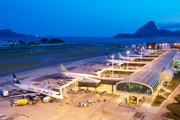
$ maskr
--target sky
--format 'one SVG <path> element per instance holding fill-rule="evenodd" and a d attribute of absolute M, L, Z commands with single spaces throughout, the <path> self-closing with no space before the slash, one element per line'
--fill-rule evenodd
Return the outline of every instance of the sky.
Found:
<path fill-rule="evenodd" d="M 114 36 L 119 33 L 128 33 L 132 34 L 141 27 L 149 21 L 154 21 L 159 29 L 163 29 L 176 30 L 180 29 L 180 6 L 179 8 L 180 1 L 178 0 L 140 0 L 0 0 L 0 30 L 6 29 L 10 29 L 14 32 L 31 35 L 45 36 L 52 35 L 66 37 L 110 37 Z"/>

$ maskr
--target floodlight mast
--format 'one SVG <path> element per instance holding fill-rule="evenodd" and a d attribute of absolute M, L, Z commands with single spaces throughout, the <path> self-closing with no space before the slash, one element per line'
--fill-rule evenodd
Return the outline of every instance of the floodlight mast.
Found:
<path fill-rule="evenodd" d="M 112 61 L 112 77 L 113 79 L 113 75 L 114 63 L 114 56 L 115 58 L 114 54 L 114 52 L 112 56 L 111 55 Z"/>
<path fill-rule="evenodd" d="M 149 59 L 150 57 L 150 50 L 152 46 L 149 46 Z"/>
<path fill-rule="evenodd" d="M 142 48 L 140 49 L 141 51 L 141 63 L 142 61 Z"/>
<path fill-rule="evenodd" d="M 130 51 L 126 51 L 127 57 L 127 71 L 128 69 L 128 63 L 129 55 Z"/>

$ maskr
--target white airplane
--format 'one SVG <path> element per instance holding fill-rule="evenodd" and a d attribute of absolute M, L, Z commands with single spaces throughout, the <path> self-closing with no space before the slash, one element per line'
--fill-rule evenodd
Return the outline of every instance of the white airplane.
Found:
<path fill-rule="evenodd" d="M 113 63 L 115 63 L 120 64 L 125 62 L 125 60 L 116 60 L 110 59 L 108 55 L 105 53 L 106 57 L 106 61 Z"/>
<path fill-rule="evenodd" d="M 138 57 L 126 57 L 122 56 L 120 52 L 118 52 L 118 54 L 119 58 L 124 60 L 128 60 L 132 61 L 134 59 Z"/>
<path fill-rule="evenodd" d="M 99 81 L 100 80 L 89 78 L 92 77 L 97 77 L 94 75 L 88 74 L 74 73 L 67 71 L 65 67 L 64 67 L 62 63 L 60 63 L 61 69 L 61 73 L 65 75 L 66 76 L 71 77 L 69 78 L 74 78 L 74 80 L 81 81 L 86 81 L 92 83 L 98 83 Z"/>
<path fill-rule="evenodd" d="M 63 96 L 58 92 L 46 89 L 50 84 L 49 83 L 41 88 L 38 87 L 34 87 L 29 85 L 21 84 L 15 75 L 13 73 L 14 85 L 16 86 L 23 90 L 26 90 L 32 92 L 32 93 L 23 94 L 15 95 L 11 95 L 10 97 L 26 96 L 30 95 L 30 96 L 43 94 L 44 95 L 49 96 L 53 98 L 59 99 L 63 99 Z"/>
<path fill-rule="evenodd" d="M 142 52 L 146 53 L 147 54 L 153 52 L 158 50 L 148 50 L 143 47 L 145 46 L 142 46 Z"/>
<path fill-rule="evenodd" d="M 141 57 L 141 53 L 140 53 L 135 49 L 134 48 L 134 53 L 128 55 L 131 57 Z M 144 55 L 143 53 L 142 55 Z"/>
<path fill-rule="evenodd" d="M 99 83 L 101 79 L 102 80 L 122 80 L 122 78 L 112 78 L 102 77 L 98 77 L 94 75 L 88 74 L 74 73 L 72 73 L 66 70 L 64 66 L 61 64 L 63 63 L 60 64 L 61 68 L 61 73 L 65 75 L 76 79 L 73 79 L 80 82 L 95 83 Z"/>

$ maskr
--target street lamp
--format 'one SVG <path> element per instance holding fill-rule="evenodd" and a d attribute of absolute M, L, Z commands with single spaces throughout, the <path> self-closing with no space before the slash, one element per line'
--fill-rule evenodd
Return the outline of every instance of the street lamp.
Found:
<path fill-rule="evenodd" d="M 142 48 L 140 49 L 141 53 L 141 63 L 142 61 Z"/>
<path fill-rule="evenodd" d="M 128 63 L 129 55 L 130 51 L 126 51 L 127 57 L 127 70 L 128 68 Z"/>
<path fill-rule="evenodd" d="M 111 55 L 112 61 L 112 77 L 113 79 L 113 74 L 114 62 L 114 56 L 115 58 L 114 54 L 114 52 L 112 56 Z"/>
<path fill-rule="evenodd" d="M 150 57 L 150 50 L 152 46 L 149 46 L 149 59 Z"/>

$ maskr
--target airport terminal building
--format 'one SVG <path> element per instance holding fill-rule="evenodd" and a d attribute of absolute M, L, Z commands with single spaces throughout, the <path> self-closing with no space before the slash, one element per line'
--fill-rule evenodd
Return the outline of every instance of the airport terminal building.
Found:
<path fill-rule="evenodd" d="M 144 66 L 140 69 L 130 75 L 126 78 L 116 84 L 116 91 L 127 96 L 127 101 L 129 101 L 129 96 L 133 96 L 137 97 L 137 101 L 142 97 L 151 97 L 159 85 L 162 81 L 166 82 L 170 82 L 172 79 L 174 75 L 174 71 L 173 69 L 169 67 L 172 63 L 172 60 L 179 58 L 180 58 L 180 57 L 179 53 L 176 53 L 180 50 L 176 49 L 170 49 L 172 50 L 168 50 L 158 57 Z"/>

